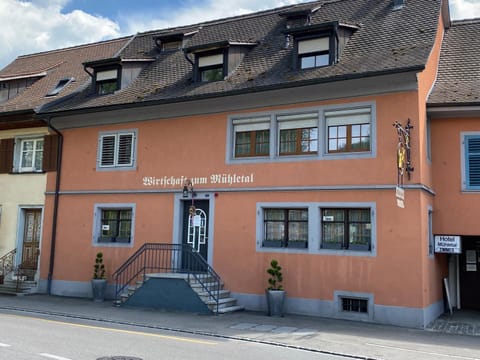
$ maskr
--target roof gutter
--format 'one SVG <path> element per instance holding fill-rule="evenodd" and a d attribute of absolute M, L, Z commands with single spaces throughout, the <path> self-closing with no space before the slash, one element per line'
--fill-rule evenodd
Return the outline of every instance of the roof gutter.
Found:
<path fill-rule="evenodd" d="M 427 104 L 427 114 L 432 118 L 441 118 L 466 117 L 464 118 L 478 117 L 480 114 L 480 102 L 475 103 L 453 104 L 443 103 L 445 104 Z"/>
<path fill-rule="evenodd" d="M 43 77 L 47 75 L 47 72 L 45 71 L 43 72 L 31 74 L 19 75 L 15 75 L 4 77 L 0 77 L 0 82 L 7 81 L 25 79 L 39 77 Z"/>
<path fill-rule="evenodd" d="M 52 222 L 51 241 L 49 261 L 49 266 L 47 288 L 47 294 L 51 296 L 53 274 L 54 270 L 55 259 L 56 241 L 57 234 L 58 214 L 59 203 L 61 174 L 62 164 L 63 134 L 51 124 L 51 117 L 48 117 L 48 119 L 40 119 L 45 122 L 49 129 L 53 130 L 59 137 L 57 151 L 56 177 L 55 181 L 54 204 Z"/>

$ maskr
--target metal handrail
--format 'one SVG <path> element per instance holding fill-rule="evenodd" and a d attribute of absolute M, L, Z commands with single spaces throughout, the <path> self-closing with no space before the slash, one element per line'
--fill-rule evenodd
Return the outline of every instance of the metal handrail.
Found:
<path fill-rule="evenodd" d="M 0 275 L 4 275 L 4 278 L 15 269 L 15 261 L 16 249 L 12 250 L 1 257 L 0 258 Z"/>
<path fill-rule="evenodd" d="M 121 295 L 129 286 L 134 286 L 139 281 L 143 282 L 147 273 L 176 273 L 185 274 L 189 283 L 194 279 L 208 296 L 208 300 L 214 301 L 218 313 L 221 278 L 199 253 L 193 251 L 191 246 L 184 244 L 152 243 L 146 243 L 139 248 L 130 258 L 113 273 L 113 278 L 116 284 L 115 301 L 118 302 Z"/>

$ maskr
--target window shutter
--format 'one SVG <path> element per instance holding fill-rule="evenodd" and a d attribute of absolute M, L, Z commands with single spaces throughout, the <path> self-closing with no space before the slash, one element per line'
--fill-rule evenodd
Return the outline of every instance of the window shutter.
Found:
<path fill-rule="evenodd" d="M 118 165 L 132 165 L 133 135 L 134 134 L 120 134 L 119 136 L 118 155 Z"/>
<path fill-rule="evenodd" d="M 474 187 L 480 187 L 480 137 L 467 137 L 468 165 L 468 178 L 469 186 Z"/>
<path fill-rule="evenodd" d="M 0 142 L 0 173 L 4 173 L 3 174 L 12 172 L 13 168 L 14 146 L 15 140 L 12 138 L 8 139 L 2 139 Z"/>
<path fill-rule="evenodd" d="M 116 69 L 112 69 L 114 70 L 110 70 L 100 71 L 96 73 L 96 81 L 101 81 L 108 80 L 117 79 L 118 75 L 118 70 Z"/>
<path fill-rule="evenodd" d="M 102 136 L 101 141 L 100 167 L 101 166 L 114 166 L 115 154 L 115 142 L 116 136 L 114 135 L 105 135 L 107 136 Z"/>
<path fill-rule="evenodd" d="M 223 54 L 213 54 L 215 55 L 203 56 L 199 57 L 198 62 L 199 67 L 205 67 L 210 66 L 219 65 L 223 64 Z"/>
<path fill-rule="evenodd" d="M 44 138 L 44 146 L 43 161 L 42 165 L 43 171 L 49 172 L 50 171 L 56 171 L 57 169 L 58 154 L 59 144 L 59 135 L 46 135 Z"/>
<path fill-rule="evenodd" d="M 300 54 L 315 53 L 313 52 L 328 51 L 329 49 L 329 37 L 321 37 L 323 38 L 318 38 L 306 40 L 302 40 L 298 42 L 298 53 Z"/>

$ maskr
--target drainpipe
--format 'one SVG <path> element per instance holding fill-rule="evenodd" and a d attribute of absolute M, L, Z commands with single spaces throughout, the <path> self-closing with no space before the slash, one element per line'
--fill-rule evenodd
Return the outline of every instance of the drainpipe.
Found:
<path fill-rule="evenodd" d="M 194 61 L 191 60 L 188 56 L 187 51 L 186 53 L 185 49 L 182 49 L 183 51 L 184 56 L 187 61 L 192 65 L 192 68 L 195 68 L 195 64 Z"/>
<path fill-rule="evenodd" d="M 51 245 L 50 250 L 48 280 L 47 287 L 47 291 L 48 295 L 51 295 L 51 290 L 53 274 L 55 257 L 55 252 L 57 229 L 58 216 L 59 196 L 60 184 L 61 170 L 62 158 L 63 138 L 63 134 L 51 124 L 51 119 L 49 116 L 48 120 L 43 119 L 41 120 L 45 121 L 49 129 L 53 130 L 59 137 L 57 152 L 56 181 L 55 179 L 54 205 L 52 222 Z"/>

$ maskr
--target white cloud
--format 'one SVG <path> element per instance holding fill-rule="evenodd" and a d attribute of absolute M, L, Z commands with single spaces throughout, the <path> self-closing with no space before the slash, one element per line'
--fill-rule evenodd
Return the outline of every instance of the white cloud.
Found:
<path fill-rule="evenodd" d="M 108 39 L 138 32 L 189 24 L 243 14 L 251 12 L 309 1 L 305 0 L 241 0 L 220 1 L 216 0 L 186 0 L 182 3 L 188 5 L 182 8 L 177 7 L 176 11 L 170 11 L 164 16 L 155 12 L 144 13 L 137 15 L 130 13 L 125 17 L 114 20 L 90 14 L 84 11 L 76 10 L 65 14 L 61 11 L 72 0 L 0 0 L 0 21 L 2 28 L 0 35 L 0 69 L 20 55 L 27 54 Z M 451 14 L 452 19 L 480 17 L 480 0 L 450 0 Z"/>
<path fill-rule="evenodd" d="M 452 19 L 463 19 L 480 18 L 480 0 L 450 0 L 450 5 L 451 15 Z"/>
<path fill-rule="evenodd" d="M 0 69 L 5 66 L 19 55 L 27 54 L 79 44 L 92 42 L 120 36 L 120 30 L 118 24 L 109 19 L 93 16 L 82 11 L 76 10 L 67 14 L 62 14 L 61 10 L 68 0 L 36 0 L 29 2 L 17 0 L 0 0 L 0 21 L 2 28 L 0 35 L 0 46 L 2 50 L 0 56 Z"/>
<path fill-rule="evenodd" d="M 248 13 L 299 3 L 306 2 L 312 0 L 265 0 L 261 2 L 257 0 L 232 0 L 219 2 L 218 0 L 205 0 L 207 1 L 192 2 L 192 5 L 178 10 L 177 12 L 169 12 L 167 19 L 156 19 L 154 18 L 146 20 L 144 15 L 140 16 L 131 16 L 119 20 L 125 24 L 126 33 L 133 33 L 182 25 L 194 24 L 200 22 L 240 15 Z"/>

